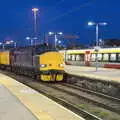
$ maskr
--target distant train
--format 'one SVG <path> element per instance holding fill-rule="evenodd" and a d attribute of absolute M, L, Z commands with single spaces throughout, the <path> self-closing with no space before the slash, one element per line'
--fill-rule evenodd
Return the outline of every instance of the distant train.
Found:
<path fill-rule="evenodd" d="M 43 81 L 63 81 L 64 79 L 64 74 L 65 76 L 64 69 L 64 65 L 63 67 L 64 60 L 63 62 L 63 57 L 58 51 L 49 49 L 48 48 L 46 45 L 37 45 L 39 46 L 29 47 L 23 47 L 12 49 L 8 51 L 0 51 L 0 68 L 3 69 L 9 70 L 16 73 L 17 74 L 21 74 L 30 76 L 34 78 L 39 79 Z"/>
<path fill-rule="evenodd" d="M 60 51 L 60 53 L 62 53 L 64 55 L 65 63 L 71 65 L 89 66 L 96 66 L 96 56 L 97 56 L 99 67 L 109 68 L 113 68 L 120 69 L 120 48 L 100 48 L 98 52 L 95 51 L 95 49 L 89 49 L 73 50 L 68 50 Z"/>

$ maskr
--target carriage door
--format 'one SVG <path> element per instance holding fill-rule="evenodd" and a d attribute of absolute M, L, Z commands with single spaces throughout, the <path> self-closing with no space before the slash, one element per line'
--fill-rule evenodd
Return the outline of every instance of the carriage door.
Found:
<path fill-rule="evenodd" d="M 90 59 L 91 55 L 90 51 L 85 51 L 85 57 L 84 61 L 86 66 L 90 66 Z"/>

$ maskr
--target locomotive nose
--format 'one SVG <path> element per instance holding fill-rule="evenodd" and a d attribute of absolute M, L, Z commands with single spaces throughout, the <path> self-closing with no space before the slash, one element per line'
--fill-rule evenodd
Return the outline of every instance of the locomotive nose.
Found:
<path fill-rule="evenodd" d="M 39 56 L 39 60 L 38 64 L 40 65 L 39 69 L 41 73 L 41 79 L 45 81 L 61 81 L 63 80 L 64 68 L 64 64 L 63 66 L 64 61 L 63 60 L 63 56 L 58 52 L 48 52 L 44 54 L 42 54 Z"/>

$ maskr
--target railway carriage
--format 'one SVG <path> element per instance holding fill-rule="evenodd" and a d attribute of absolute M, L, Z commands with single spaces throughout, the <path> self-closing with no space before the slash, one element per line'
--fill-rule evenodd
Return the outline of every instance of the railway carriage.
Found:
<path fill-rule="evenodd" d="M 9 60 L 10 56 L 10 51 L 1 51 L 0 54 L 0 68 L 5 69 L 9 69 L 10 67 L 10 58 Z"/>
<path fill-rule="evenodd" d="M 120 48 L 100 48 L 98 52 L 95 51 L 95 49 L 89 49 L 73 50 L 69 50 L 61 51 L 61 53 L 64 53 L 64 57 L 66 62 L 66 64 L 73 65 L 88 66 L 96 66 L 96 57 L 97 55 L 99 67 L 111 68 L 115 68 L 120 69 Z"/>

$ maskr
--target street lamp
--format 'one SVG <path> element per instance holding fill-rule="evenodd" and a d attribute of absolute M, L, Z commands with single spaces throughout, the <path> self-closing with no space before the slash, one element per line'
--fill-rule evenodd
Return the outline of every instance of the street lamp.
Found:
<path fill-rule="evenodd" d="M 50 35 L 51 35 L 55 34 L 52 32 L 47 33 Z"/>
<path fill-rule="evenodd" d="M 61 41 L 59 39 L 58 43 L 61 44 Z"/>
<path fill-rule="evenodd" d="M 31 47 L 33 44 L 33 39 L 29 37 L 24 38 L 29 41 L 30 41 Z"/>
<path fill-rule="evenodd" d="M 49 32 L 50 37 L 52 35 L 54 35 L 54 39 L 55 47 L 56 49 L 58 39 L 57 36 L 58 35 L 63 35 L 63 33 L 61 32 Z"/>
<path fill-rule="evenodd" d="M 34 14 L 34 27 L 35 37 L 37 37 L 37 12 L 40 10 L 37 8 L 33 8 L 32 10 Z"/>
<path fill-rule="evenodd" d="M 38 38 L 36 37 L 33 38 L 29 37 L 24 38 L 29 41 L 30 41 L 31 47 L 33 44 L 34 40 L 36 40 Z"/>
<path fill-rule="evenodd" d="M 104 42 L 100 37 L 99 42 L 99 46 L 103 46 L 104 44 Z"/>
<path fill-rule="evenodd" d="M 16 48 L 16 42 L 12 40 L 8 41 L 6 41 L 5 44 L 7 45 L 14 44 L 14 48 Z"/>
<path fill-rule="evenodd" d="M 2 46 L 3 51 L 4 49 L 4 43 L 0 42 L 0 46 Z"/>
<path fill-rule="evenodd" d="M 16 46 L 17 46 L 15 41 L 11 40 L 10 43 L 14 44 L 14 48 L 16 48 Z"/>
<path fill-rule="evenodd" d="M 88 22 L 88 25 L 91 26 L 96 26 L 96 46 L 99 46 L 99 26 L 106 26 L 108 24 L 105 22 L 97 22 L 99 23 L 92 22 Z"/>
<path fill-rule="evenodd" d="M 108 24 L 105 22 L 97 22 L 99 23 L 92 22 L 88 22 L 88 25 L 91 26 L 96 26 L 96 47 L 94 48 L 96 53 L 96 71 L 98 71 L 98 53 L 100 49 L 99 44 L 99 26 L 106 26 Z"/>

